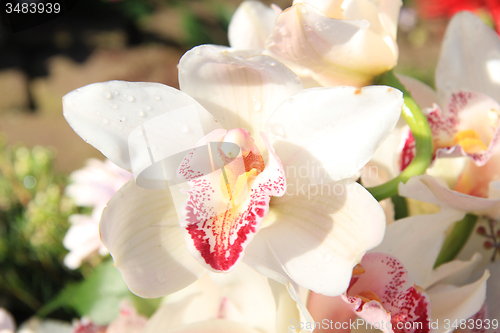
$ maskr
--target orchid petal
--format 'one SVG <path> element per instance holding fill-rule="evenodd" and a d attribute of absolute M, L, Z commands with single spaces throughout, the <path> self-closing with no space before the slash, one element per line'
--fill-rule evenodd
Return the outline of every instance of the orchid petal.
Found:
<path fill-rule="evenodd" d="M 434 204 L 445 207 L 448 207 L 465 212 L 471 212 L 482 211 L 490 208 L 497 204 L 499 200 L 476 197 L 453 191 L 439 183 L 435 178 L 427 175 L 423 175 L 421 176 L 414 176 L 405 184 L 401 183 L 399 186 L 399 194 L 406 197 Z"/>
<path fill-rule="evenodd" d="M 206 333 L 232 333 L 236 332 L 247 333 L 257 333 L 261 332 L 252 328 L 242 324 L 227 320 L 213 319 L 209 320 L 195 323 L 169 331 L 169 333 L 197 333 L 201 332 Z"/>
<path fill-rule="evenodd" d="M 246 56 L 240 52 L 233 52 L 230 48 L 208 45 L 201 45 L 187 52 L 181 59 L 179 65 L 179 83 L 182 91 L 193 97 L 213 114 L 225 129 L 244 128 L 254 135 L 259 132 L 270 115 L 282 101 L 303 88 L 298 76 L 285 66 L 273 58 L 262 55 Z"/>
<path fill-rule="evenodd" d="M 419 324 L 422 332 L 429 332 L 428 320 L 430 320 L 430 302 L 428 296 L 419 288 L 411 284 L 405 266 L 396 258 L 385 253 L 368 253 L 363 258 L 361 265 L 366 271 L 358 277 L 353 278 L 353 282 L 347 293 L 343 295 L 343 299 L 355 310 L 357 315 L 373 325 L 380 324 L 382 320 L 386 323 L 391 322 L 393 328 L 398 328 L 397 324 L 418 323 L 411 326 L 415 328 L 408 332 L 414 332 Z M 379 328 L 386 333 L 394 333 L 391 328 L 386 326 Z M 376 298 L 362 299 L 367 296 Z"/>
<path fill-rule="evenodd" d="M 266 130 L 275 140 L 273 145 L 285 168 L 287 176 L 287 183 L 294 183 L 291 177 L 307 178 L 310 183 L 317 184 L 344 179 L 352 176 L 368 162 L 380 144 L 395 126 L 399 118 L 403 101 L 400 91 L 383 86 L 372 86 L 359 89 L 348 87 L 318 88 L 309 89 L 299 92 L 280 105 L 266 124 Z M 306 169 L 306 175 L 302 175 L 302 169 Z"/>
<path fill-rule="evenodd" d="M 441 283 L 445 283 L 453 285 L 463 285 L 467 283 L 472 275 L 474 271 L 479 265 L 481 261 L 482 257 L 479 253 L 475 253 L 472 258 L 468 261 L 453 260 L 453 261 L 445 263 L 436 268 L 432 273 L 432 277 L 428 283 L 429 287 L 430 286 L 437 282 Z"/>
<path fill-rule="evenodd" d="M 405 87 L 411 94 L 412 98 L 415 100 L 422 110 L 426 108 L 431 108 L 434 104 L 438 104 L 438 100 L 436 92 L 432 88 L 420 81 L 412 77 L 397 73 L 396 76 Z"/>
<path fill-rule="evenodd" d="M 245 248 L 259 230 L 264 219 L 269 209 L 269 203 L 271 196 L 282 196 L 285 192 L 285 180 L 283 168 L 279 159 L 265 137 L 263 137 L 269 154 L 269 158 L 262 173 L 250 176 L 253 182 L 243 200 L 235 203 L 235 196 L 228 194 L 227 187 L 221 190 L 221 181 L 226 179 L 221 169 L 207 176 L 189 181 L 188 198 L 183 205 L 181 227 L 185 230 L 184 235 L 189 251 L 205 268 L 218 272 L 228 272 L 242 259 Z M 242 174 L 245 186 L 248 180 L 246 174 Z M 228 183 L 222 182 L 226 187 Z"/>
<path fill-rule="evenodd" d="M 463 218 L 465 213 L 458 211 L 447 209 L 435 214 L 427 215 L 418 215 L 402 219 L 388 226 L 386 232 L 383 242 L 371 252 L 382 252 L 393 256 L 405 264 L 405 268 L 408 272 L 412 281 L 419 286 L 423 288 L 427 288 L 432 278 L 431 276 L 435 262 L 446 237 L 446 232 L 449 226 Z"/>
<path fill-rule="evenodd" d="M 427 290 L 432 303 L 432 312 L 433 320 L 442 323 L 448 322 L 452 323 L 456 321 L 459 322 L 463 319 L 467 319 L 472 316 L 481 309 L 486 297 L 486 282 L 489 276 L 489 272 L 485 271 L 482 277 L 475 282 L 461 287 L 458 287 L 446 284 L 438 284 Z M 450 328 L 446 329 L 444 325 L 440 324 L 438 328 L 434 329 L 433 332 L 440 333 L 449 332 Z"/>
<path fill-rule="evenodd" d="M 342 297 L 338 296 L 333 297 L 311 292 L 309 298 L 307 306 L 315 322 L 319 322 L 323 323 L 324 320 L 327 320 L 329 324 L 332 323 L 331 327 L 335 327 L 335 323 L 346 323 L 355 322 L 356 318 L 356 314 L 351 308 L 343 299 Z M 350 333 L 351 329 L 348 325 L 347 328 L 336 329 L 335 332 L 342 333 Z M 321 332 L 328 331 L 327 329 L 323 330 L 320 328 L 316 332 Z"/>
<path fill-rule="evenodd" d="M 440 100 L 444 100 L 447 96 L 456 91 L 461 90 L 477 91 L 493 97 L 500 103 L 500 40 L 497 34 L 476 15 L 465 11 L 454 15 L 449 24 L 443 41 L 440 58 L 437 66 L 435 80 Z"/>
<path fill-rule="evenodd" d="M 385 215 L 380 206 L 362 186 L 349 180 L 317 187 L 315 193 L 311 192 L 303 194 L 297 192 L 293 195 L 287 194 L 288 200 L 272 204 L 270 212 L 265 221 L 269 226 L 261 229 L 259 236 L 263 239 L 259 248 L 249 246 L 245 262 L 257 269 L 263 266 L 288 276 L 299 285 L 315 292 L 330 296 L 340 295 L 347 289 L 353 269 L 367 250 L 379 244 L 382 239 L 385 226 Z"/>
<path fill-rule="evenodd" d="M 195 281 L 206 271 L 187 251 L 181 229 L 178 225 L 178 219 L 171 195 L 167 190 L 155 190 L 140 188 L 131 180 L 110 200 L 102 215 L 100 227 L 101 239 L 113 257 L 115 266 L 119 269 L 127 285 L 131 291 L 140 296 L 149 298 L 163 296 L 184 288 Z"/>
<path fill-rule="evenodd" d="M 171 129 L 166 135 L 174 141 L 195 142 L 203 135 L 196 137 L 196 132 L 181 129 L 186 122 L 184 108 L 189 108 L 198 118 L 202 131 L 206 134 L 220 127 L 210 114 L 190 96 L 171 87 L 156 83 L 132 83 L 121 81 L 108 82 L 91 84 L 71 92 L 64 96 L 63 101 L 64 116 L 70 125 L 80 137 L 99 150 L 114 163 L 125 170 L 132 170 L 132 163 L 131 159 L 135 157 L 129 154 L 129 135 L 137 128 L 149 121 L 166 113 L 172 113 L 170 123 L 164 124 L 165 128 Z"/>
<path fill-rule="evenodd" d="M 231 48 L 246 50 L 250 49 L 261 50 L 265 50 L 265 42 L 270 33 L 277 14 L 273 8 L 269 7 L 258 1 L 243 1 L 233 15 L 229 24 L 228 31 L 228 37 Z"/>
<path fill-rule="evenodd" d="M 445 108 L 442 110 L 436 106 L 429 112 L 427 116 L 437 150 L 436 157 L 443 157 L 447 156 L 452 157 L 467 155 L 479 166 L 483 166 L 490 158 L 500 143 L 500 128 L 499 124 L 500 106 L 496 101 L 489 97 L 480 93 L 463 91 L 458 91 L 448 96 L 445 102 Z M 478 135 L 478 139 L 484 147 L 484 150 L 476 151 L 469 151 L 456 142 L 456 135 L 463 131 L 471 131 Z"/>
<path fill-rule="evenodd" d="M 381 1 L 365 0 L 358 0 L 354 1 L 345 1 L 342 6 L 344 18 L 348 20 L 365 19 L 370 23 L 370 29 L 382 37 L 388 36 L 392 38 L 394 44 L 394 48 L 397 49 L 396 43 L 395 43 L 399 13 L 402 4 L 402 0 L 385 0 Z"/>
<path fill-rule="evenodd" d="M 342 84 L 360 86 L 368 84 L 373 77 L 391 69 L 395 66 L 397 58 L 396 46 L 392 39 L 388 44 L 385 39 L 369 29 L 370 23 L 365 20 L 342 20 L 331 18 L 307 3 L 298 3 L 278 14 L 273 30 L 266 43 L 268 50 L 273 54 L 285 60 L 310 69 L 316 73 L 315 79 L 326 85 L 337 85 Z M 370 57 L 365 56 L 370 53 Z"/>
<path fill-rule="evenodd" d="M 188 287 L 169 296 L 164 303 L 148 322 L 147 327 L 144 333 L 152 333 L 169 330 L 198 322 L 216 318 L 238 322 L 265 332 L 271 332 L 276 326 L 276 306 L 272 289 L 268 283 L 268 279 L 242 263 L 233 271 L 227 274 L 208 273 Z M 281 285 L 282 290 L 286 289 Z"/>
<path fill-rule="evenodd" d="M 345 0 L 327 0 L 329 1 L 321 0 L 294 0 L 293 5 L 300 3 L 305 3 L 310 5 L 316 8 L 322 12 L 326 15 L 331 18 L 342 19 L 343 17 L 342 8 L 342 4 Z"/>

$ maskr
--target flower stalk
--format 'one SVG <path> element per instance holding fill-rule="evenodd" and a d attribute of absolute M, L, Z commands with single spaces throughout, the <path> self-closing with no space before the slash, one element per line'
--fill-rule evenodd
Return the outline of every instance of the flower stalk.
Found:
<path fill-rule="evenodd" d="M 409 92 L 397 78 L 391 70 L 381 75 L 374 80 L 374 84 L 391 86 L 398 89 L 403 93 L 404 103 L 401 114 L 410 128 L 415 141 L 416 150 L 416 154 L 410 164 L 395 178 L 381 185 L 366 189 L 379 201 L 394 196 L 398 194 L 398 186 L 400 182 L 406 183 L 412 176 L 423 174 L 431 163 L 433 154 L 433 148 L 432 133 L 426 118 L 422 111 Z"/>

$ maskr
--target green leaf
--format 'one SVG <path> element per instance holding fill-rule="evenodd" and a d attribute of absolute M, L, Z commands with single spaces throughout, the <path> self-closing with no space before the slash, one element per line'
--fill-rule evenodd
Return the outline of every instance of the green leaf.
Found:
<path fill-rule="evenodd" d="M 77 284 L 73 284 L 67 285 L 59 295 L 52 301 L 43 307 L 37 314 L 42 317 L 61 307 L 71 307 L 81 316 L 87 316 L 95 323 L 100 325 L 107 324 L 118 317 L 120 304 L 122 300 L 127 299 L 133 302 L 136 306 L 139 313 L 149 316 L 157 309 L 162 299 L 142 299 L 131 293 L 123 280 L 119 271 L 114 267 L 111 259 L 105 261 L 100 265 L 96 269 L 87 279 Z"/>

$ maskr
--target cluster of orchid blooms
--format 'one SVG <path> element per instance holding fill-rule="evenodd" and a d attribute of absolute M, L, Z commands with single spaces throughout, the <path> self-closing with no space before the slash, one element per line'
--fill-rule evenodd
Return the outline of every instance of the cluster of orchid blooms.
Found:
<path fill-rule="evenodd" d="M 360 317 L 371 325 L 360 329 L 405 332 L 498 331 L 500 264 L 500 238 L 496 225 L 500 214 L 500 40 L 496 33 L 471 12 L 459 12 L 449 22 L 436 72 L 436 92 L 415 79 L 391 74 L 398 58 L 396 35 L 401 0 L 302 0 L 283 10 L 254 1 L 242 2 L 229 25 L 230 46 L 202 45 L 187 51 L 178 64 L 180 90 L 156 83 L 104 82 L 77 89 L 64 97 L 64 116 L 76 133 L 110 159 L 102 165 L 97 161 L 73 175 L 76 183 L 68 189 L 78 204 L 95 206 L 94 215 L 100 215 L 100 237 L 133 294 L 148 298 L 167 296 L 155 315 L 137 325 L 124 325 L 123 332 L 267 332 L 352 331 L 351 323 Z M 71 250 L 65 263 L 74 269 L 91 253 L 103 247 L 96 239 L 98 224 L 83 216 L 75 216 L 64 244 Z M 407 198 L 410 216 L 394 221 L 394 194 Z M 477 231 L 466 241 L 474 222 Z"/>

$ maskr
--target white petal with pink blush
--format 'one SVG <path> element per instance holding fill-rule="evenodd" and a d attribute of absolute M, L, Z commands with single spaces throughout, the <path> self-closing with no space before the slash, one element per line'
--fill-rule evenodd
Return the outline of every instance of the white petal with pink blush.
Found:
<path fill-rule="evenodd" d="M 303 89 L 299 78 L 284 65 L 267 56 L 249 56 L 228 48 L 204 45 L 187 52 L 179 63 L 180 91 L 158 84 L 111 82 L 94 84 L 64 96 L 64 114 L 80 135 L 122 166 L 141 165 L 137 181 L 147 176 L 148 167 L 162 161 L 154 154 L 175 151 L 182 155 L 182 147 L 188 147 L 179 164 L 177 179 L 183 179 L 184 192 L 170 192 L 167 188 L 147 189 L 130 182 L 110 201 L 102 216 L 100 228 L 102 240 L 112 255 L 126 282 L 133 292 L 145 297 L 157 297 L 172 293 L 192 283 L 207 271 L 230 272 L 242 261 L 287 285 L 295 284 L 330 295 L 340 295 L 348 286 L 351 271 L 366 251 L 380 243 L 385 229 L 385 218 L 381 207 L 365 189 L 344 179 L 357 173 L 397 123 L 403 102 L 401 92 L 388 87 L 378 86 L 356 89 L 350 87 Z M 151 152 L 126 149 L 128 141 L 138 127 L 143 129 L 139 136 L 152 135 Z M 296 231 L 303 230 L 309 234 L 297 244 L 293 255 L 281 250 L 292 243 L 283 234 L 301 240 Z M 301 177 L 294 169 L 313 164 L 324 172 L 308 169 Z M 318 217 L 315 230 L 305 226 L 313 215 Z M 107 92 L 113 92 L 113 100 L 119 108 L 110 107 Z M 95 110 L 110 122 L 96 121 Z M 307 262 L 311 269 L 309 274 L 299 266 Z M 217 146 L 205 154 L 208 141 Z M 117 124 L 122 116 L 128 117 L 125 125 Z M 214 168 L 217 161 L 226 161 L 222 167 Z M 349 234 L 360 236 L 346 240 Z M 133 110 L 147 110 L 144 115 Z M 154 114 L 160 117 L 150 122 Z"/>

